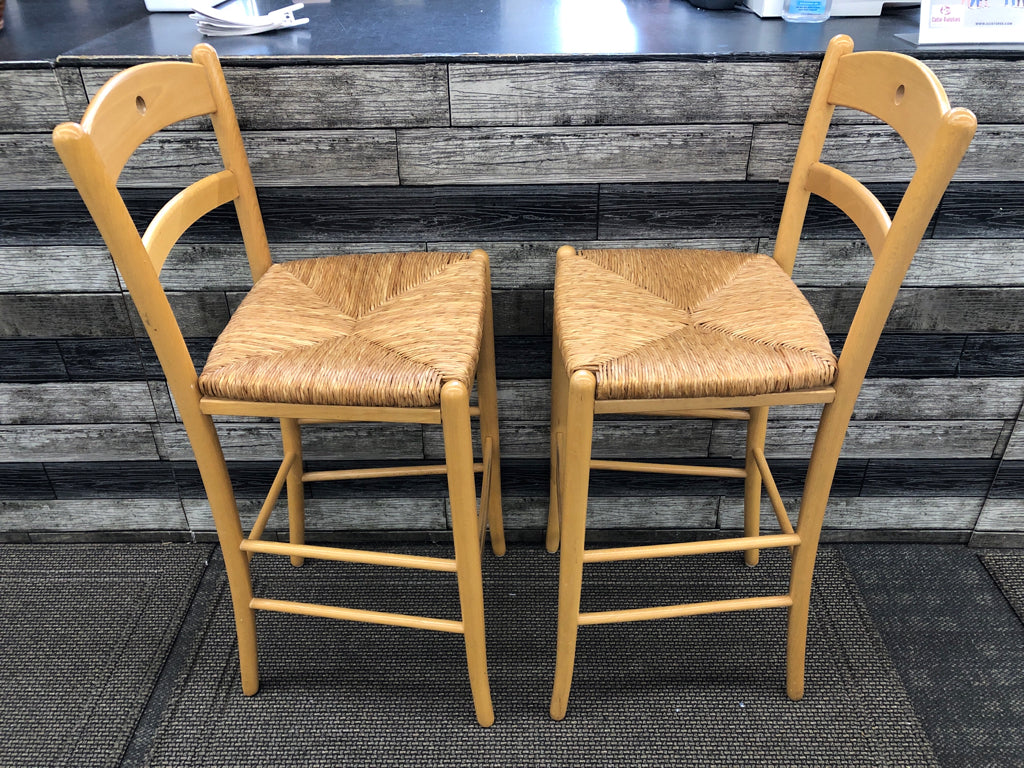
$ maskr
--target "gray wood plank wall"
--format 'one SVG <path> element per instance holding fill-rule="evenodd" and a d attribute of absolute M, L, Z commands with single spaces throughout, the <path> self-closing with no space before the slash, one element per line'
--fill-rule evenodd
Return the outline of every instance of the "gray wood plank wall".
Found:
<path fill-rule="evenodd" d="M 486 248 L 492 257 L 507 526 L 525 536 L 539 536 L 547 506 L 548 377 L 554 252 L 563 241 L 590 247 L 682 246 L 771 252 L 785 182 L 818 66 L 818 60 L 742 61 L 718 58 L 700 61 L 366 64 L 225 66 L 277 259 L 384 250 Z M 49 142 L 53 125 L 77 117 L 114 68 L 60 68 L 0 71 L 0 433 L 0 541 L 210 536 L 213 525 L 182 426 L 129 296 Z M 855 412 L 825 524 L 829 538 L 1020 543 L 1024 536 L 1024 255 L 1024 61 L 934 57 L 930 62 L 954 103 L 974 109 L 982 124 L 900 293 Z M 742 486 L 718 480 L 594 475 L 589 525 L 614 537 L 740 526 Z M 227 216 L 187 233 L 162 273 L 198 366 L 251 281 L 238 236 Z M 443 536 L 448 527 L 446 492 L 441 478 L 313 487 L 309 493 L 309 528 L 322 536 Z M 814 207 L 795 273 L 839 348 L 870 265 L 870 253 L 832 211 Z M 596 455 L 736 462 L 743 445 L 738 424 L 617 418 L 597 421 Z M 187 183 L 216 163 L 214 142 L 202 120 L 194 120 L 146 143 L 121 178 L 141 216 L 158 208 L 176 185 Z M 443 450 L 436 426 L 349 427 L 308 430 L 310 464 L 436 460 Z M 897 198 L 911 167 L 906 152 L 873 121 L 841 110 L 826 151 L 890 201 Z M 251 520 L 273 473 L 280 440 L 274 425 L 260 420 L 219 419 L 244 517 Z M 814 428 L 815 408 L 775 412 L 768 440 L 784 498 L 795 506 Z"/>

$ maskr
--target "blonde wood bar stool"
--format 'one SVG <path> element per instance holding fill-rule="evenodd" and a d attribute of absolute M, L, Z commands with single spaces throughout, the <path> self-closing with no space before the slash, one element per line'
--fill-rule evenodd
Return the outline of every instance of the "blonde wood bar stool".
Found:
<path fill-rule="evenodd" d="M 228 90 L 215 50 L 204 43 L 192 49 L 192 62 L 150 62 L 119 73 L 94 96 L 80 124 L 64 123 L 53 131 L 54 144 L 113 256 L 148 331 L 185 425 L 205 486 L 225 560 L 234 609 L 244 694 L 255 694 L 259 686 L 254 610 L 268 610 L 464 634 L 476 719 L 486 727 L 493 722 L 485 648 L 481 552 L 489 524 L 494 553 L 504 554 L 489 262 L 486 253 L 403 253 L 337 256 L 272 264 L 256 192 Z M 305 545 L 304 540 L 304 482 L 313 481 L 447 473 L 455 548 L 454 559 Z M 285 601 L 253 594 L 249 563 L 255 552 L 288 556 L 298 566 L 306 557 L 456 573 L 461 608 L 460 621 Z M 217 207 L 233 201 L 255 284 L 214 345 L 202 374 L 198 376 L 160 280 L 161 269 L 174 244 L 191 225 Z M 201 115 L 211 117 L 224 168 L 186 187 L 157 213 L 141 238 L 116 185 L 127 160 L 146 139 L 171 124 Z M 442 425 L 445 453 L 444 465 L 310 472 L 303 471 L 301 425 L 330 422 L 398 422 Z M 284 458 L 251 534 L 244 535 L 213 415 L 274 417 L 280 420 Z M 282 488 L 287 487 L 290 543 L 260 539 Z M 473 461 L 471 420 L 479 416 L 483 461 Z M 474 472 L 482 472 L 481 505 L 478 513 Z M 469 404 L 474 380 L 480 406 Z"/>
<path fill-rule="evenodd" d="M 555 285 L 552 396 L 552 474 L 547 546 L 553 552 L 561 545 L 556 669 L 550 712 L 557 721 L 566 715 L 579 626 L 774 607 L 788 610 L 787 693 L 794 700 L 802 697 L 811 580 L 823 517 L 844 436 L 870 360 L 901 283 L 930 220 L 975 131 L 976 119 L 967 109 L 951 109 L 942 86 L 930 70 L 912 58 L 896 53 L 854 51 L 851 39 L 841 34 L 830 41 L 811 100 L 781 216 L 774 256 L 694 250 L 559 250 Z M 589 476 L 591 468 L 744 478 L 745 531 L 740 538 L 589 550 L 584 545 Z M 790 584 L 787 594 L 605 612 L 579 612 L 584 564 L 742 550 L 750 566 L 764 547 L 786 547 L 793 553 Z M 831 202 L 859 226 L 875 262 L 838 361 L 816 314 L 790 278 L 811 193 Z M 593 416 L 608 413 L 747 420 L 745 468 L 715 468 L 591 459 Z M 836 105 L 873 115 L 893 127 L 909 148 L 917 167 L 894 216 L 856 179 L 820 159 Z M 824 404 L 796 526 L 790 522 L 763 453 L 769 406 Z M 780 533 L 761 535 L 759 518 L 763 487 L 782 528 Z"/>

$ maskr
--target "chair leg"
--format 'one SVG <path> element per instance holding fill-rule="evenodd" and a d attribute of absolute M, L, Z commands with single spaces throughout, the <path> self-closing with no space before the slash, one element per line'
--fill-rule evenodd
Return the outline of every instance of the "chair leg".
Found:
<path fill-rule="evenodd" d="M 551 389 L 550 472 L 549 510 L 546 537 L 546 550 L 553 553 L 558 550 L 560 535 L 560 518 L 559 499 L 562 483 L 560 475 L 559 444 L 564 445 L 564 439 L 565 421 L 568 393 L 568 380 L 560 350 L 557 331 L 553 337 Z"/>
<path fill-rule="evenodd" d="M 290 544 L 301 545 L 305 542 L 304 486 L 302 478 L 303 468 L 301 430 L 297 419 L 281 418 L 280 422 L 285 455 L 294 452 L 297 456 L 287 476 L 287 491 L 289 520 Z M 303 565 L 305 557 L 291 556 L 291 562 L 294 567 Z"/>
<path fill-rule="evenodd" d="M 804 692 L 805 661 L 810 597 L 814 565 L 824 516 L 840 452 L 852 411 L 852 402 L 845 408 L 833 402 L 825 406 L 812 452 L 800 510 L 797 531 L 801 541 L 794 549 L 791 575 L 790 592 L 793 602 L 789 609 L 787 647 L 787 695 L 794 700 L 802 699 Z"/>
<path fill-rule="evenodd" d="M 481 559 L 477 522 L 476 499 L 468 389 L 460 382 L 449 382 L 442 388 L 441 409 L 455 550 L 456 565 L 469 677 L 478 723 L 486 728 L 493 723 L 494 717 L 489 687 L 486 656 Z"/>
<path fill-rule="evenodd" d="M 576 371 L 570 380 L 568 390 L 564 468 L 562 472 L 561 541 L 556 667 L 549 715 L 556 720 L 562 720 L 566 713 L 572 677 L 577 637 L 582 580 L 586 514 L 590 469 L 595 390 L 596 384 L 594 375 L 588 371 Z"/>
<path fill-rule="evenodd" d="M 760 511 L 762 487 L 762 480 L 759 468 L 754 458 L 754 449 L 763 452 L 767 427 L 768 407 L 755 407 L 750 409 L 750 418 L 747 429 L 746 455 L 745 468 L 746 473 L 744 499 L 744 536 L 752 537 L 760 534 Z M 747 566 L 756 566 L 759 560 L 759 549 L 745 550 L 744 556 Z"/>
<path fill-rule="evenodd" d="M 503 556 L 506 550 L 501 503 L 501 485 L 498 410 L 492 311 L 488 284 L 485 318 L 477 376 L 477 385 L 480 410 L 481 443 L 489 439 L 491 444 L 491 480 L 489 497 L 486 504 L 492 551 L 498 556 Z"/>
<path fill-rule="evenodd" d="M 246 696 L 254 695 L 259 690 L 259 679 L 254 610 L 249 606 L 253 597 L 249 561 L 246 555 L 240 548 L 243 535 L 235 498 L 220 444 L 212 420 L 209 416 L 198 414 L 191 416 L 182 408 L 183 417 L 211 508 L 225 564 L 233 606 L 238 643 L 242 689 Z"/>

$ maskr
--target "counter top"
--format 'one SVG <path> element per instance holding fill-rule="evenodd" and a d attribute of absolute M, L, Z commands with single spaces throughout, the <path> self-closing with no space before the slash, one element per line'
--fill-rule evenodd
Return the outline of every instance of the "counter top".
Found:
<path fill-rule="evenodd" d="M 880 17 L 834 18 L 822 24 L 796 24 L 777 19 L 762 19 L 742 8 L 718 11 L 698 9 L 684 0 L 310 0 L 301 13 L 310 19 L 309 25 L 252 36 L 204 39 L 186 13 L 148 13 L 142 0 L 7 0 L 6 29 L 0 32 L 0 66 L 55 63 L 71 66 L 124 65 L 151 58 L 183 57 L 201 40 L 212 42 L 223 58 L 271 63 L 280 58 L 291 63 L 337 59 L 378 61 L 531 60 L 560 59 L 806 56 L 820 54 L 833 34 L 850 33 L 859 48 L 902 51 L 927 58 L 930 52 L 957 56 L 957 47 L 919 47 L 914 44 L 919 15 L 918 7 L 887 7 Z M 964 46 L 971 56 L 1006 55 L 1006 47 Z M 231 0 L 262 5 L 261 12 L 286 5 L 288 0 Z"/>

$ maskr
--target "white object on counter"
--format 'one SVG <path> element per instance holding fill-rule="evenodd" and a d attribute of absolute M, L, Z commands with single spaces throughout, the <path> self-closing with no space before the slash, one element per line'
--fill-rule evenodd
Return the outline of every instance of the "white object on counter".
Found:
<path fill-rule="evenodd" d="M 920 4 L 920 0 L 896 0 L 892 2 L 888 0 L 833 0 L 830 17 L 855 17 L 880 16 L 884 5 L 899 6 L 912 6 Z M 763 18 L 774 17 L 781 17 L 784 5 L 784 0 L 743 0 L 743 4 L 759 16 Z"/>

